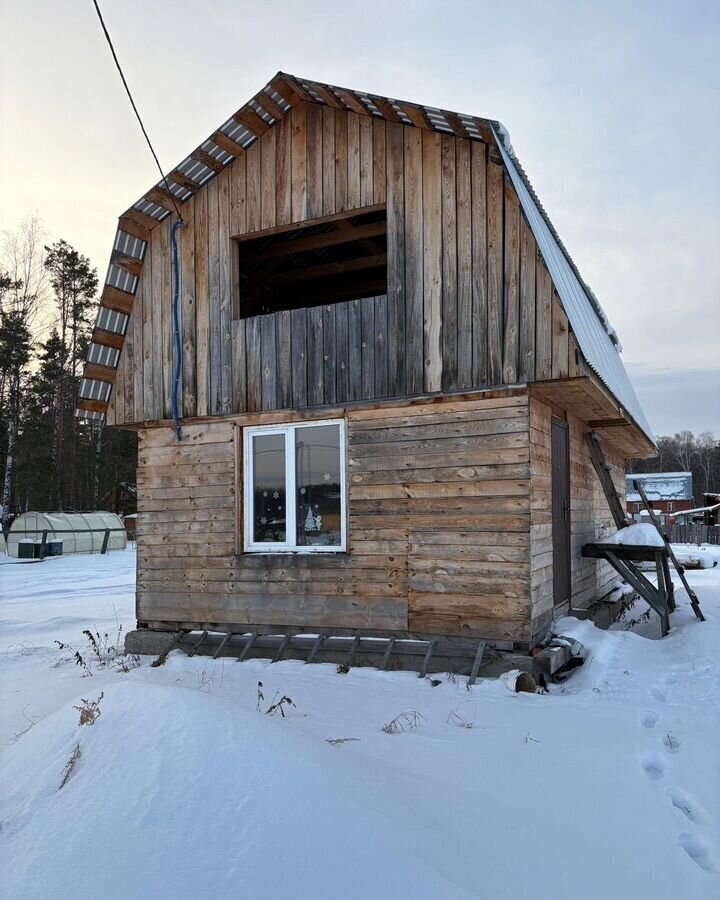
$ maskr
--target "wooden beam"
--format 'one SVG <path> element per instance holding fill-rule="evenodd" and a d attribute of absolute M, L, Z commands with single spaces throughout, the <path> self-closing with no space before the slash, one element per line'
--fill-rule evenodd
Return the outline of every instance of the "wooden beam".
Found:
<path fill-rule="evenodd" d="M 427 130 L 432 127 L 427 118 L 423 107 L 414 104 L 398 102 L 399 107 L 411 121 L 414 126 L 420 128 Z"/>
<path fill-rule="evenodd" d="M 304 91 L 298 92 L 282 73 L 278 73 L 274 79 L 270 83 L 270 87 L 284 99 L 288 103 L 292 106 L 294 106 L 303 99 Z"/>
<path fill-rule="evenodd" d="M 223 150 L 236 158 L 244 152 L 244 148 L 239 144 L 220 131 L 218 131 L 209 139 Z"/>
<path fill-rule="evenodd" d="M 277 285 L 291 283 L 342 274 L 374 268 L 386 265 L 387 259 L 387 254 L 383 253 L 350 260 L 334 262 L 280 273 L 267 279 L 268 284 Z"/>
<path fill-rule="evenodd" d="M 108 383 L 113 383 L 116 375 L 116 369 L 108 366 L 88 362 L 85 365 L 83 377 L 87 379 L 101 381 Z"/>
<path fill-rule="evenodd" d="M 397 123 L 402 121 L 390 102 L 387 98 L 370 95 L 370 98 L 386 120 Z"/>
<path fill-rule="evenodd" d="M 175 183 L 193 193 L 197 192 L 201 186 L 196 182 L 177 170 L 172 171 L 174 172 L 169 173 L 167 177 L 168 181 Z"/>
<path fill-rule="evenodd" d="M 350 298 L 355 299 L 365 297 L 383 296 L 387 288 L 387 282 L 385 278 L 379 279 L 375 278 L 368 280 L 361 280 L 350 285 L 339 286 L 320 291 L 312 291 L 311 296 L 302 295 L 297 305 L 299 307 L 329 303 Z"/>
<path fill-rule="evenodd" d="M 119 218 L 132 221 L 150 230 L 154 229 L 160 222 L 160 220 L 156 218 L 131 207 Z"/>
<path fill-rule="evenodd" d="M 124 336 L 118 333 L 109 331 L 95 327 L 90 338 L 92 342 L 103 346 L 107 346 L 117 350 L 122 350 L 124 343 Z"/>
<path fill-rule="evenodd" d="M 145 242 L 149 241 L 150 233 L 150 229 L 146 226 L 130 218 L 126 215 L 121 215 L 118 220 L 118 228 L 124 232 Z"/>
<path fill-rule="evenodd" d="M 175 212 L 176 206 L 180 205 L 181 201 L 164 188 L 160 187 L 155 187 L 149 191 L 144 195 L 144 199 L 171 212 Z"/>
<path fill-rule="evenodd" d="M 247 262 L 255 262 L 305 252 L 322 247 L 326 247 L 354 242 L 358 240 L 386 235 L 386 222 L 377 222 L 347 230 L 342 230 L 290 241 L 275 245 L 259 251 L 248 250 Z M 243 259 L 243 244 L 239 244 Z"/>
<path fill-rule="evenodd" d="M 272 127 L 269 123 L 262 119 L 254 109 L 246 105 L 233 116 L 234 120 L 238 122 L 248 129 L 253 134 L 258 137 L 262 135 Z"/>
<path fill-rule="evenodd" d="M 255 101 L 262 109 L 270 114 L 274 119 L 278 120 L 285 117 L 286 113 L 268 93 L 264 91 L 262 91 L 254 97 Z"/>
<path fill-rule="evenodd" d="M 610 418 L 604 419 L 590 420 L 586 423 L 591 430 L 594 430 L 599 428 L 618 427 L 631 427 L 631 422 L 624 418 Z"/>
<path fill-rule="evenodd" d="M 103 289 L 101 297 L 102 305 L 110 309 L 129 315 L 132 310 L 134 301 L 134 295 L 128 292 L 119 289 L 111 285 L 106 284 Z"/>
<path fill-rule="evenodd" d="M 108 402 L 97 400 L 91 400 L 83 398 L 78 398 L 75 406 L 79 409 L 92 412 L 106 413 L 108 408 Z"/>
<path fill-rule="evenodd" d="M 599 437 L 595 432 L 589 432 L 585 435 L 592 463 L 603 488 L 616 528 L 621 529 L 630 524 L 616 489 L 603 453 Z"/>
<path fill-rule="evenodd" d="M 252 232 L 232 235 L 233 239 L 240 243 L 247 240 L 253 240 L 276 234 L 298 230 L 302 230 L 315 225 L 327 223 L 335 223 L 339 220 L 344 220 L 350 216 L 355 217 L 376 212 L 385 211 L 386 203 L 380 203 L 352 210 L 350 213 L 343 211 L 311 219 L 307 219 L 294 223 L 280 225 Z"/>
<path fill-rule="evenodd" d="M 343 108 L 341 102 L 333 95 L 329 89 L 322 85 L 311 81 L 309 84 L 312 89 L 325 104 L 332 108 Z"/>
<path fill-rule="evenodd" d="M 465 139 L 470 137 L 458 114 L 456 113 L 443 111 L 443 114 L 454 134 L 458 137 Z"/>
<path fill-rule="evenodd" d="M 332 87 L 335 93 L 346 105 L 351 111 L 364 115 L 371 115 L 370 111 L 356 96 L 353 92 L 342 88 Z"/>
<path fill-rule="evenodd" d="M 217 173 L 218 173 L 224 169 L 224 165 L 205 151 L 200 148 L 198 148 L 190 154 L 191 157 L 204 165 L 208 168 Z"/>
<path fill-rule="evenodd" d="M 131 257 L 115 249 L 111 255 L 111 263 L 137 277 L 141 274 L 143 266 L 143 262 L 135 257 Z"/>

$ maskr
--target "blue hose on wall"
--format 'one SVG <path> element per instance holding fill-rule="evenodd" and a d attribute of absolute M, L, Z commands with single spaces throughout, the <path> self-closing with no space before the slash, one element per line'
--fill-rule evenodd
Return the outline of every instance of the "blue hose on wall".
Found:
<path fill-rule="evenodd" d="M 180 383 L 182 360 L 182 350 L 178 312 L 179 290 L 179 272 L 177 238 L 175 233 L 185 224 L 180 220 L 173 224 L 171 235 L 172 245 L 174 278 L 173 309 L 174 334 L 176 357 L 173 387 L 173 417 L 175 424 L 177 441 L 181 441 L 181 433 L 178 392 Z"/>

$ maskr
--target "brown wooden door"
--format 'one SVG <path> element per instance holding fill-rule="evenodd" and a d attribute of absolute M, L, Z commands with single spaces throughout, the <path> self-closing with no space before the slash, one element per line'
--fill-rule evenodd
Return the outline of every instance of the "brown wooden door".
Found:
<path fill-rule="evenodd" d="M 569 461 L 569 440 L 567 423 L 553 417 L 552 424 L 552 514 L 554 603 L 556 607 L 570 600 L 571 594 L 570 542 L 570 484 Z"/>

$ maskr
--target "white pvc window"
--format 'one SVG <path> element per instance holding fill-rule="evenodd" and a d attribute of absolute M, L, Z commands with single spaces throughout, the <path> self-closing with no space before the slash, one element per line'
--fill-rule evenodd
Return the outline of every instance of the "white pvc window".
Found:
<path fill-rule="evenodd" d="M 245 550 L 253 552 L 338 552 L 346 549 L 346 507 L 345 422 L 340 419 L 306 424 L 249 428 L 244 431 L 244 512 Z"/>

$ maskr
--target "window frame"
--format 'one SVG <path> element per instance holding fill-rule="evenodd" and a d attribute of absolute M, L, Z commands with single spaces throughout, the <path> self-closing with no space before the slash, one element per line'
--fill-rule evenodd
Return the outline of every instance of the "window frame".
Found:
<path fill-rule="evenodd" d="M 347 424 L 345 418 L 333 418 L 293 423 L 251 426 L 243 428 L 243 548 L 245 553 L 266 554 L 345 553 L 347 546 L 348 499 L 347 484 Z M 339 545 L 297 545 L 295 439 L 295 434 L 298 430 L 329 425 L 337 426 L 339 430 L 341 525 L 341 541 Z M 254 472 L 252 446 L 255 435 L 283 434 L 285 439 L 286 540 L 282 542 L 258 542 L 253 540 L 254 491 L 253 486 Z M 288 539 L 291 534 L 294 540 Z"/>

